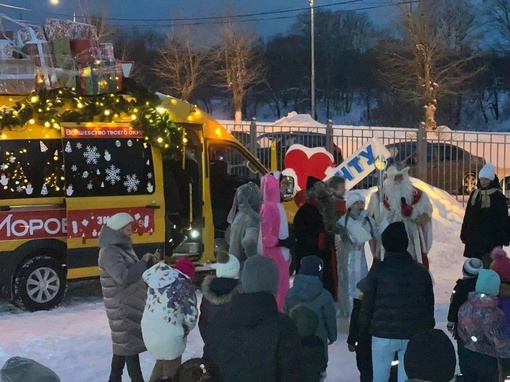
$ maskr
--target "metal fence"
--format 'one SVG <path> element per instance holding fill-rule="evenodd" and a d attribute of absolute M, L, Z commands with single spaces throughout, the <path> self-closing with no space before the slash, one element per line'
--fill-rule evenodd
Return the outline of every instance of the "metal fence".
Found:
<path fill-rule="evenodd" d="M 465 200 L 464 195 L 468 195 L 476 186 L 478 172 L 485 163 L 490 162 L 494 164 L 503 191 L 510 197 L 510 154 L 506 153 L 510 138 L 510 133 L 497 133 L 454 131 L 441 127 L 434 131 L 426 131 L 422 128 L 416 129 L 334 125 L 330 122 L 326 125 L 306 126 L 278 126 L 254 121 L 246 124 L 235 126 L 227 121 L 222 121 L 232 134 L 268 167 L 270 163 L 272 142 L 276 144 L 279 170 L 283 169 L 283 160 L 286 152 L 292 144 L 301 144 L 308 147 L 324 147 L 331 153 L 338 164 L 348 157 L 371 138 L 377 137 L 392 153 L 391 163 L 410 167 L 410 174 L 432 185 L 459 197 L 461 201 Z M 369 176 L 359 187 L 368 187 L 376 185 L 375 178 Z"/>

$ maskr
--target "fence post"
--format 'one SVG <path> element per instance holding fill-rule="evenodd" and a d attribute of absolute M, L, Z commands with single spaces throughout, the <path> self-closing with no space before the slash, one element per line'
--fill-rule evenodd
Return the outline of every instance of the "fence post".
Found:
<path fill-rule="evenodd" d="M 327 120 L 326 129 L 326 150 L 332 154 L 334 154 L 333 147 L 333 121 L 330 119 Z"/>
<path fill-rule="evenodd" d="M 416 153 L 417 157 L 417 177 L 424 182 L 427 182 L 427 132 L 423 123 L 418 127 L 417 140 L 417 149 Z"/>
<path fill-rule="evenodd" d="M 257 156 L 256 143 L 257 138 L 256 131 L 256 118 L 254 117 L 253 116 L 250 125 L 250 136 L 249 149 L 252 154 L 256 157 Z"/>

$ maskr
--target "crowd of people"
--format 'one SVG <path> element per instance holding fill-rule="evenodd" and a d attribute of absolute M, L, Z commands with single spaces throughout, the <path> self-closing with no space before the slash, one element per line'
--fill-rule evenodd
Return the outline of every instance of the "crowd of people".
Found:
<path fill-rule="evenodd" d="M 323 382 L 329 362 L 339 363 L 328 358 L 328 347 L 337 340 L 337 317 L 349 317 L 348 351 L 355 352 L 360 382 L 416 381 L 447 382 L 454 380 L 457 360 L 453 344 L 444 331 L 435 328 L 433 280 L 429 270 L 428 254 L 432 245 L 432 204 L 425 192 L 413 186 L 407 170 L 391 167 L 386 174 L 383 192 L 375 192 L 368 203 L 360 192 L 346 192 L 344 179 L 335 176 L 327 182 L 310 177 L 305 190 L 295 197 L 299 208 L 293 222 L 294 238 L 290 231 L 282 201 L 286 187 L 279 173 L 269 173 L 262 178 L 260 189 L 254 182 L 239 187 L 227 221 L 231 222 L 228 251 L 218 252 L 215 274 L 206 276 L 201 285 L 202 297 L 199 307 L 194 287 L 195 267 L 190 260 L 181 257 L 172 267 L 160 261 L 158 254 L 145 253 L 140 260 L 133 250 L 131 236 L 132 217 L 124 212 L 112 216 L 99 234 L 99 265 L 102 290 L 111 332 L 113 354 L 109 382 L 121 382 L 125 365 L 132 381 L 143 382 L 138 354 L 147 350 L 156 361 L 149 382 L 179 381 L 244 382 Z M 455 285 L 448 314 L 448 329 L 456 343 L 461 378 L 467 382 L 495 382 L 510 373 L 510 281 L 510 259 L 501 247 L 509 244 L 508 210 L 492 165 L 488 164 L 480 171 L 478 189 L 471 193 L 460 237 L 465 244 L 463 276 Z M 197 323 L 204 345 L 202 358 L 181 362 L 188 336 Z M 369 270 L 365 247 L 370 249 L 373 261 Z M 291 287 L 291 271 L 297 270 Z"/>

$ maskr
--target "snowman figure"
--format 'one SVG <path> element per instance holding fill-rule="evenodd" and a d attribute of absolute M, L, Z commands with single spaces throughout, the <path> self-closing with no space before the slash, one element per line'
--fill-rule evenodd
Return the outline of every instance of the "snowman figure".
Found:
<path fill-rule="evenodd" d="M 105 150 L 104 154 L 104 158 L 108 163 L 111 159 L 111 155 L 108 150 Z"/>
<path fill-rule="evenodd" d="M 4 186 L 8 186 L 7 185 L 9 181 L 9 177 L 8 179 L 4 173 L 3 172 L 0 176 L 0 184 Z"/>
<path fill-rule="evenodd" d="M 66 192 L 67 196 L 72 196 L 72 195 L 74 192 L 73 185 L 71 184 L 69 184 L 68 188 L 67 186 Z"/>
<path fill-rule="evenodd" d="M 33 188 L 31 183 L 28 183 L 26 189 L 26 191 L 25 189 L 27 195 L 31 195 L 33 192 Z"/>
<path fill-rule="evenodd" d="M 147 184 L 147 189 L 148 193 L 152 193 L 154 191 L 154 187 L 150 181 Z"/>

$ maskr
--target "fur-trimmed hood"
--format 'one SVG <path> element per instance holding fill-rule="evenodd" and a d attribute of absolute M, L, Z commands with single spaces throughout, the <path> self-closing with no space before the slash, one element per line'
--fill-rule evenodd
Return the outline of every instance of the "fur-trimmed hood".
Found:
<path fill-rule="evenodd" d="M 202 290 L 203 296 L 206 299 L 210 302 L 215 305 L 222 305 L 230 303 L 230 302 L 235 295 L 239 293 L 239 282 L 237 279 L 216 277 L 217 276 L 209 275 L 204 278 L 201 290 Z"/>

